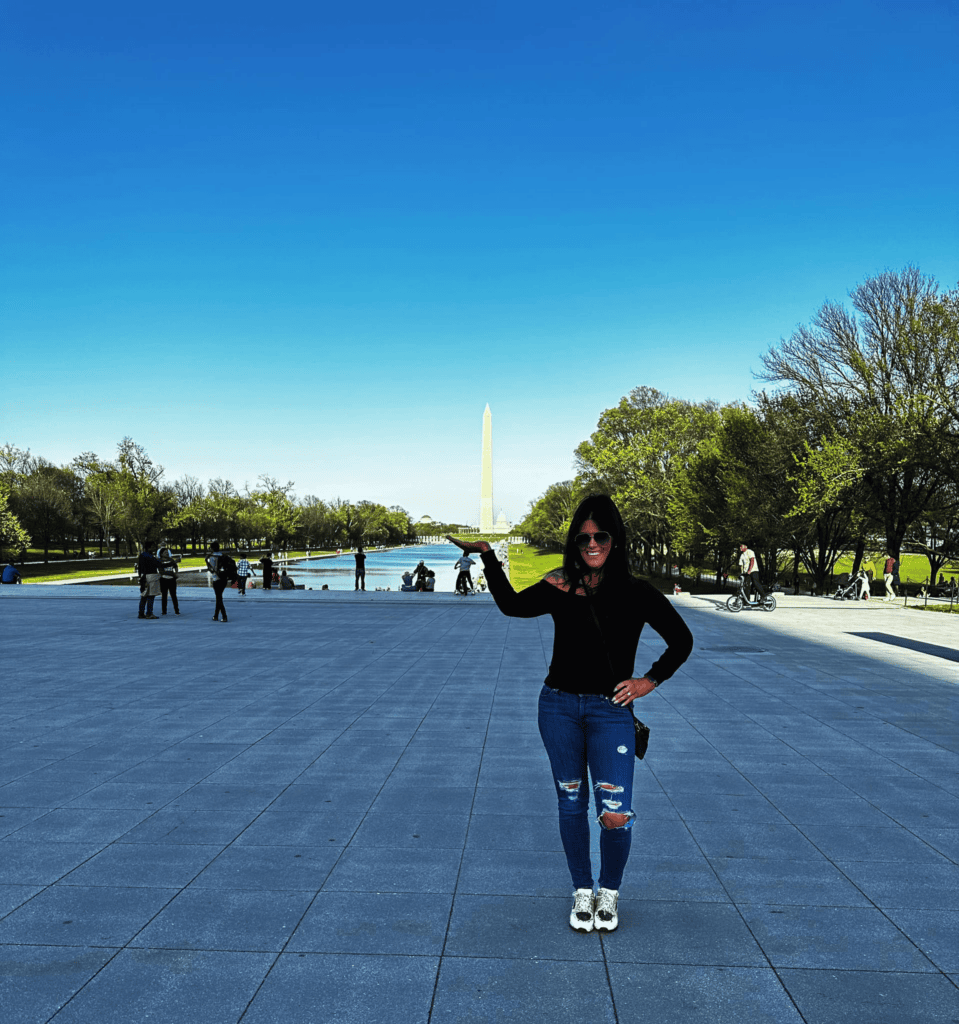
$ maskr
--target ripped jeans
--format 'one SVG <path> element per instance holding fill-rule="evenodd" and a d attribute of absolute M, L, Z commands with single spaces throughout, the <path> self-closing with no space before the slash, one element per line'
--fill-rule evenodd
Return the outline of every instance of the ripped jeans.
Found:
<path fill-rule="evenodd" d="M 589 848 L 589 781 L 593 789 L 597 819 L 607 812 L 629 816 L 624 825 L 609 828 L 601 820 L 599 887 L 619 890 L 630 849 L 634 814 L 631 810 L 635 743 L 633 719 L 629 708 L 615 705 L 608 699 L 597 695 L 578 695 L 556 690 L 544 685 L 539 698 L 539 728 L 551 765 L 558 798 L 560 834 L 574 888 L 592 888 L 593 882 Z"/>

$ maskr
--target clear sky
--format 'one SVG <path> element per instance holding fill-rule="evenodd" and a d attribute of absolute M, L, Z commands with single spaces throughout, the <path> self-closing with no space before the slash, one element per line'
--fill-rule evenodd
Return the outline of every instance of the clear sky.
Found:
<path fill-rule="evenodd" d="M 593 431 L 600 413 L 640 384 L 689 399 L 748 400 L 763 351 L 868 275 L 913 263 L 951 288 L 959 278 L 957 196 L 959 7 L 951 0 L 740 0 L 403 2 L 256 1 L 7 0 L 0 25 L 2 223 L 0 290 L 4 387 L 0 439 L 62 463 L 85 449 L 112 457 L 118 439 L 130 434 L 174 477 L 227 477 L 241 488 L 262 473 L 295 482 L 296 493 L 403 505 L 412 515 L 478 523 L 482 414 L 488 401 L 493 415 L 495 509 L 516 520 L 550 483 L 573 476 L 573 449 Z"/>

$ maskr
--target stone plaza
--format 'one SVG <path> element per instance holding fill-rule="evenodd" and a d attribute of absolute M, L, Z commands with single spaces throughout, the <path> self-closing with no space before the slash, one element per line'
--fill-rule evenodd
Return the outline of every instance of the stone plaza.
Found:
<path fill-rule="evenodd" d="M 506 620 L 487 596 L 279 592 L 227 597 L 230 623 L 212 623 L 212 594 L 201 588 L 182 592 L 182 615 L 139 622 L 132 587 L 0 587 L 3 657 L 0 762 L 0 1018 L 4 1024 L 385 1024 L 470 1022 L 636 1024 L 953 1024 L 959 1010 L 959 619 L 874 602 L 864 606 L 786 595 L 775 613 L 728 614 L 718 597 L 675 597 L 697 643 L 685 667 L 637 708 L 652 730 L 649 754 L 636 765 L 636 822 L 616 933 L 579 934 L 568 927 L 571 888 L 556 823 L 556 796 L 536 725 L 536 702 L 551 650 L 551 620 Z M 663 644 L 647 630 L 636 661 L 637 675 L 649 668 Z"/>

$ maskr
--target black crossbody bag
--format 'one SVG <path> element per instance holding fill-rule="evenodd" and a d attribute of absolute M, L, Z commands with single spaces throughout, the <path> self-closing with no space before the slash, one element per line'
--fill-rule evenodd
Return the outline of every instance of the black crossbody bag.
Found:
<path fill-rule="evenodd" d="M 631 702 L 628 706 L 633 718 L 635 741 L 635 756 L 642 761 L 647 751 L 650 733 L 650 729 L 636 716 Z M 591 613 L 598 632 L 609 669 L 615 685 L 616 681 L 615 675 L 605 642 L 605 640 L 600 621 L 591 598 L 587 597 Z"/>

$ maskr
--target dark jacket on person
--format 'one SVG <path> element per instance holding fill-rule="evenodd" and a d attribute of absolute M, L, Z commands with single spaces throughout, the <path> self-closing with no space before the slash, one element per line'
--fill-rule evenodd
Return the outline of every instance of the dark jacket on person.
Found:
<path fill-rule="evenodd" d="M 161 574 L 161 564 L 154 554 L 143 551 L 138 557 L 136 564 L 136 569 L 139 575 L 157 574 Z"/>

